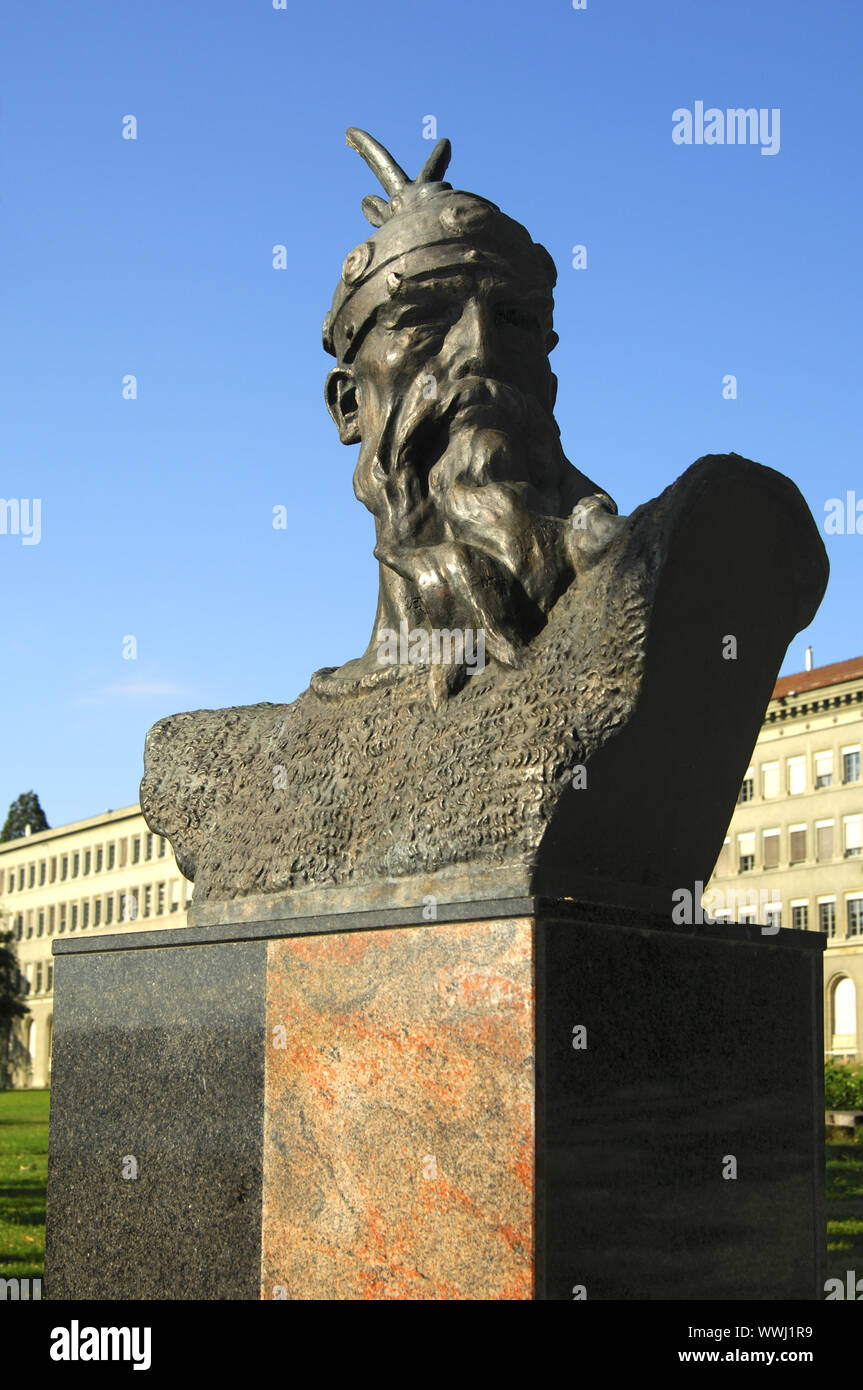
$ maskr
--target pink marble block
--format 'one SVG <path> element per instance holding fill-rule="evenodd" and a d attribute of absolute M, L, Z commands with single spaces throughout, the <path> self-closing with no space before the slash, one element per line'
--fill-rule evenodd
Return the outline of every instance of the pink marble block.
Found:
<path fill-rule="evenodd" d="M 262 1299 L 533 1299 L 534 1295 L 535 1065 L 534 925 L 526 918 L 276 939 L 268 944 L 261 1288 Z"/>

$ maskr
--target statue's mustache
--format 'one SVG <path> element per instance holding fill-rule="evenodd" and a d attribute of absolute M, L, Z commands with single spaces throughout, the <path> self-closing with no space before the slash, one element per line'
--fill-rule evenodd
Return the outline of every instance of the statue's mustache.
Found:
<path fill-rule="evenodd" d="M 528 407 L 527 399 L 518 388 L 493 378 L 481 377 L 466 377 L 455 383 L 444 406 L 445 410 L 454 411 L 457 421 L 462 414 L 478 408 L 487 407 L 494 410 L 496 417 L 503 416 L 513 423 L 520 424 L 526 415 Z"/>
<path fill-rule="evenodd" d="M 434 392 L 405 400 L 394 431 L 393 444 L 397 463 L 404 461 L 404 452 L 408 451 L 412 462 L 419 461 L 419 454 L 423 452 L 432 457 L 446 447 L 451 432 L 475 424 L 495 423 L 497 428 L 518 430 L 526 423 L 529 413 L 529 401 L 519 389 L 497 379 L 481 376 L 467 376 L 455 381 L 445 394 L 439 397 Z"/>

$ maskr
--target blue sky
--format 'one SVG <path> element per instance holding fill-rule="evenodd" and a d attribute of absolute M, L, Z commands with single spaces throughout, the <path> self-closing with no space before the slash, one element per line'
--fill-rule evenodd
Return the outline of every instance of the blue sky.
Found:
<path fill-rule="evenodd" d="M 184 0 L 7 5 L 0 41 L 0 215 L 3 273 L 3 457 L 0 496 L 42 499 L 41 542 L 0 534 L 3 591 L 0 808 L 32 786 L 53 825 L 136 800 L 146 728 L 174 710 L 294 699 L 315 669 L 361 653 L 373 623 L 377 585 L 371 519 L 351 493 L 356 449 L 340 446 L 321 394 L 328 367 L 319 332 L 345 255 L 367 232 L 359 201 L 379 189 L 343 136 L 349 124 L 369 129 L 414 173 L 428 154 L 424 116 L 453 141 L 450 181 L 496 201 L 547 246 L 557 263 L 558 417 L 569 458 L 610 490 L 624 513 L 658 493 L 701 454 L 733 450 L 789 474 L 821 523 L 828 498 L 863 493 L 859 400 L 860 240 L 859 79 L 863 9 L 855 0 L 726 0 L 721 6 L 665 0 L 593 0 L 580 12 L 567 0 L 410 3 L 288 0 Z M 801 669 L 808 641 L 819 665 L 861 653 L 862 535 L 825 536 L 833 575 L 813 627 L 793 641 L 783 671 Z M 674 144 L 672 111 L 704 106 L 780 109 L 780 148 Z M 272 246 L 288 247 L 289 270 L 272 269 Z M 587 269 L 572 269 L 573 245 L 588 247 Z M 722 378 L 737 376 L 738 399 L 722 399 Z M 122 378 L 135 374 L 139 398 L 123 400 Z M 273 506 L 288 507 L 288 528 L 273 530 Z M 123 116 L 137 118 L 137 140 L 122 139 Z M 123 659 L 123 639 L 136 637 L 137 659 Z"/>

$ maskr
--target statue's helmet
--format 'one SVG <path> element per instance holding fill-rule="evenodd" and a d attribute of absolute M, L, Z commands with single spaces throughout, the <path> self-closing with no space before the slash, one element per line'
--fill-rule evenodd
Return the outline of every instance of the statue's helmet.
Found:
<path fill-rule="evenodd" d="M 503 213 L 495 204 L 474 194 L 457 190 L 442 180 L 452 154 L 449 140 L 439 140 L 417 177 L 412 181 L 384 147 L 363 130 L 348 129 L 346 142 L 360 154 L 378 178 L 389 197 L 369 196 L 362 200 L 362 210 L 377 231 L 348 254 L 323 327 L 323 348 L 341 362 L 350 361 L 378 308 L 398 295 L 401 284 L 412 277 L 465 265 L 488 264 L 490 272 L 516 276 L 523 291 L 535 297 L 549 352 L 557 340 L 552 328 L 553 296 L 557 270 L 545 247 L 533 242 L 526 228 Z"/>

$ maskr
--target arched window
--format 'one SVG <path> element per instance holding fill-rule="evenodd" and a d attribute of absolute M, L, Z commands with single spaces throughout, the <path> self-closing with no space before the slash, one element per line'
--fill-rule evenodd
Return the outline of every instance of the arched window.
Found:
<path fill-rule="evenodd" d="M 831 1001 L 832 1029 L 832 1053 L 842 1055 L 855 1055 L 857 1050 L 856 991 L 853 980 L 844 976 L 839 978 L 833 986 Z"/>

